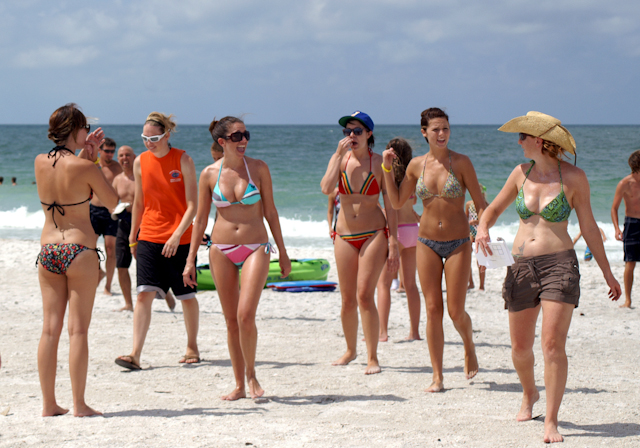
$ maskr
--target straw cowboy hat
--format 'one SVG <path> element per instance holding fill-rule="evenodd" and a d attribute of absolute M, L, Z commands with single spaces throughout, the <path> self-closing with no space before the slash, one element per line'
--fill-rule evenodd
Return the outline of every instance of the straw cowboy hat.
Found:
<path fill-rule="evenodd" d="M 549 115 L 534 111 L 530 111 L 524 116 L 517 117 L 509 121 L 497 130 L 512 133 L 523 133 L 544 139 L 558 145 L 564 150 L 569 152 L 575 156 L 576 143 L 570 132 L 566 128 L 561 125 L 561 121 Z"/>

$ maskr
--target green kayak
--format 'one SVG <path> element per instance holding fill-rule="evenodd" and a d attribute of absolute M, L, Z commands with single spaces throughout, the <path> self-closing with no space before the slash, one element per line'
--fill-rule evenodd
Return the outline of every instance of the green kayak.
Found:
<path fill-rule="evenodd" d="M 278 282 L 312 280 L 327 280 L 330 267 L 328 260 L 324 259 L 291 259 L 292 271 L 285 279 L 280 276 L 280 268 L 277 258 L 270 261 L 269 271 L 267 279 L 265 283 Z M 209 264 L 203 264 L 196 267 L 197 275 L 198 290 L 215 290 L 216 288 L 209 268 Z M 240 269 L 240 274 L 242 273 L 242 269 Z"/>

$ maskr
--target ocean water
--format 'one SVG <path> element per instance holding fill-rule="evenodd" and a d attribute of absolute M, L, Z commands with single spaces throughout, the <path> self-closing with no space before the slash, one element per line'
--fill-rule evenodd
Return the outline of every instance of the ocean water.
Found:
<path fill-rule="evenodd" d="M 329 160 L 342 136 L 341 127 L 337 125 L 249 125 L 251 139 L 247 152 L 249 156 L 262 159 L 269 165 L 273 180 L 275 202 L 278 209 L 286 246 L 302 248 L 331 248 L 326 219 L 327 197 L 321 193 L 319 185 Z M 44 220 L 44 214 L 37 195 L 33 165 L 34 156 L 48 151 L 53 145 L 47 138 L 47 125 L 0 125 L 0 176 L 4 176 L 4 184 L 0 186 L 0 238 L 38 239 Z M 586 173 L 590 181 L 592 206 L 595 218 L 609 240 L 605 244 L 609 258 L 614 261 L 622 261 L 622 243 L 615 241 L 610 216 L 610 208 L 615 188 L 620 179 L 630 172 L 627 162 L 629 155 L 640 147 L 640 126 L 568 126 L 577 141 L 578 164 Z M 498 125 L 453 125 L 449 145 L 451 149 L 468 155 L 472 160 L 480 181 L 487 187 L 487 196 L 490 201 L 496 196 L 514 166 L 525 161 L 516 134 L 507 134 L 497 131 Z M 211 138 L 206 125 L 181 125 L 171 139 L 172 146 L 185 150 L 193 157 L 198 173 L 212 161 L 210 153 Z M 388 141 L 398 135 L 411 142 L 415 155 L 424 154 L 428 149 L 417 125 L 378 125 L 375 129 L 376 144 L 375 151 L 381 153 Z M 140 135 L 142 127 L 137 125 L 104 125 L 105 134 L 115 140 L 118 145 L 130 145 L 137 154 L 145 150 Z M 500 236 L 511 244 L 517 230 L 518 220 L 513 205 L 501 217 L 491 231 L 492 239 Z M 580 230 L 574 212 L 570 218 L 569 233 L 574 236 Z M 579 252 L 586 246 L 582 240 L 575 246 Z M 18 179 L 17 186 L 11 186 L 11 179 L 14 175 Z M 622 205 L 620 212 L 621 220 L 625 212 Z M 421 204 L 415 207 L 421 213 Z"/>

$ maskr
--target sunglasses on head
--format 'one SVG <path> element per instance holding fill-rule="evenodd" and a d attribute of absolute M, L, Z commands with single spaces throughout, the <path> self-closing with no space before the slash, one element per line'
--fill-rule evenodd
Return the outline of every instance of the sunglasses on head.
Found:
<path fill-rule="evenodd" d="M 250 131 L 246 131 L 242 132 L 238 131 L 233 133 L 228 136 L 222 137 L 226 140 L 230 140 L 233 142 L 238 142 L 242 141 L 243 136 L 248 142 L 250 139 Z"/>
<path fill-rule="evenodd" d="M 162 139 L 166 134 L 166 132 L 160 135 L 150 136 L 146 136 L 143 134 L 141 134 L 141 136 L 144 142 L 153 142 L 155 143 Z"/>
<path fill-rule="evenodd" d="M 527 137 L 532 137 L 531 135 L 523 133 L 519 133 L 519 140 L 522 141 L 526 140 Z"/>
<path fill-rule="evenodd" d="M 344 136 L 347 137 L 351 135 L 351 133 L 356 134 L 354 135 L 359 136 L 363 134 L 364 130 L 363 128 L 358 128 L 360 127 L 352 129 L 348 128 L 344 128 L 343 131 Z"/>

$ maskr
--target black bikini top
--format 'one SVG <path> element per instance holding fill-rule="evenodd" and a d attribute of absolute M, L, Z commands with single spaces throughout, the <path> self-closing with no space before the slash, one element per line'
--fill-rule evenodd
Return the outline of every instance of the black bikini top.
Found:
<path fill-rule="evenodd" d="M 67 151 L 71 153 L 72 154 L 74 154 L 74 152 L 62 145 L 63 146 L 57 146 L 50 150 L 48 154 L 48 158 L 53 158 L 54 160 L 53 166 L 54 168 L 56 164 L 59 159 L 64 155 L 63 151 Z"/>
<path fill-rule="evenodd" d="M 59 204 L 55 201 L 50 204 L 40 201 L 42 205 L 48 206 L 47 211 L 52 211 L 52 217 L 55 227 L 58 228 L 57 224 L 55 220 L 55 211 L 58 211 L 59 215 L 65 216 L 64 207 L 79 205 L 87 202 L 91 200 L 93 196 L 93 192 L 91 192 L 89 198 L 81 202 L 70 204 Z M 63 151 L 67 151 L 73 154 L 74 152 L 64 146 L 57 146 L 48 152 L 48 158 L 54 158 L 53 168 L 56 164 L 63 155 Z"/>

